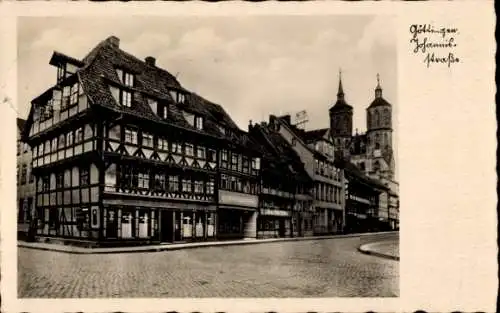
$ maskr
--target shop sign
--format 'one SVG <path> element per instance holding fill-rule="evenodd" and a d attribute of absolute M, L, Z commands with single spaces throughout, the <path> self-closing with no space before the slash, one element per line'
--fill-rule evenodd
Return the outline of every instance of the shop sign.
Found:
<path fill-rule="evenodd" d="M 289 211 L 272 209 L 261 209 L 260 211 L 261 215 L 272 216 L 280 216 L 284 217 L 292 215 L 291 214 Z"/>

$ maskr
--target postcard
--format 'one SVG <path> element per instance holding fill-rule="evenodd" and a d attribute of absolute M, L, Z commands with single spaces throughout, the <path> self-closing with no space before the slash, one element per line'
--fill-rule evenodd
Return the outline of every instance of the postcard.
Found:
<path fill-rule="evenodd" d="M 497 285 L 496 238 L 495 146 L 494 20 L 493 1 L 410 2 L 206 3 L 133 2 L 104 4 L 85 2 L 5 2 L 1 4 L 0 94 L 3 130 L 1 147 L 2 255 L 2 309 L 6 312 L 147 312 L 166 311 L 189 312 L 324 312 L 495 311 Z"/>

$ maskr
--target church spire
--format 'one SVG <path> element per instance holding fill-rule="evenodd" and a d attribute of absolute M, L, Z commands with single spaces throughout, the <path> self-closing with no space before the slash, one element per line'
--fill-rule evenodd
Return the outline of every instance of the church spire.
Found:
<path fill-rule="evenodd" d="M 377 85 L 375 91 L 375 98 L 381 98 L 382 96 L 382 89 L 380 85 L 380 76 L 378 72 L 377 74 Z"/>
<path fill-rule="evenodd" d="M 339 83 L 337 97 L 338 100 L 344 100 L 344 93 L 342 83 L 342 72 L 340 68 L 339 71 Z"/>

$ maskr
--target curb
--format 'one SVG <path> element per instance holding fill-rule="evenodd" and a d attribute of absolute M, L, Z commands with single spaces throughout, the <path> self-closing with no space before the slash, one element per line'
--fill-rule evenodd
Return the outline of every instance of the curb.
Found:
<path fill-rule="evenodd" d="M 400 257 L 398 256 L 391 255 L 378 252 L 372 250 L 367 247 L 373 243 L 369 243 L 371 244 L 365 244 L 358 247 L 358 251 L 364 254 L 369 255 L 375 256 L 392 260 L 396 261 L 400 261 Z"/>
<path fill-rule="evenodd" d="M 337 239 L 378 235 L 389 234 L 395 234 L 399 232 L 379 232 L 377 233 L 365 233 L 355 234 L 337 235 L 310 237 L 281 238 L 271 239 L 258 239 L 224 242 L 224 241 L 204 243 L 176 244 L 168 244 L 160 246 L 140 246 L 135 249 L 129 247 L 117 248 L 88 248 L 74 247 L 67 245 L 53 244 L 47 243 L 42 245 L 38 244 L 33 244 L 22 242 L 17 243 L 18 247 L 38 250 L 58 252 L 73 254 L 109 254 L 128 253 L 155 252 L 202 248 L 227 246 L 246 245 L 272 243 L 282 242 L 305 241 L 332 239 Z"/>

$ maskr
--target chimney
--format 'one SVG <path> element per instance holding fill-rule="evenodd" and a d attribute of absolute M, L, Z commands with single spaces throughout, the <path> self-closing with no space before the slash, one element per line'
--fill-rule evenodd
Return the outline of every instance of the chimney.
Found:
<path fill-rule="evenodd" d="M 155 66 L 156 59 L 154 57 L 150 56 L 146 57 L 145 60 L 146 64 L 151 66 Z"/>
<path fill-rule="evenodd" d="M 113 47 L 115 48 L 119 48 L 120 39 L 118 37 L 114 36 L 109 36 L 111 37 L 108 37 L 106 41 Z"/>

